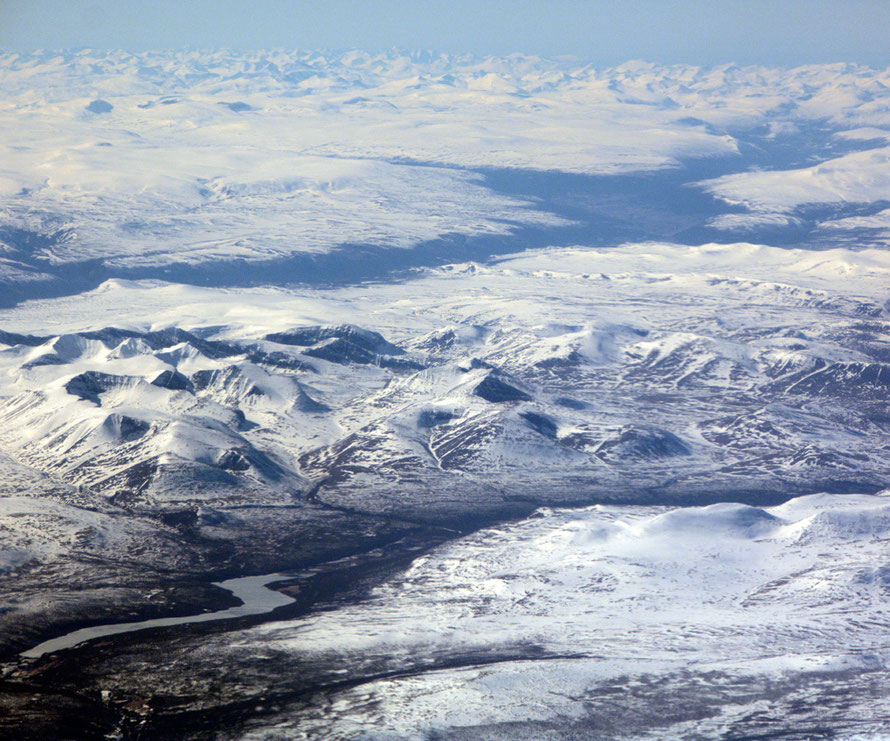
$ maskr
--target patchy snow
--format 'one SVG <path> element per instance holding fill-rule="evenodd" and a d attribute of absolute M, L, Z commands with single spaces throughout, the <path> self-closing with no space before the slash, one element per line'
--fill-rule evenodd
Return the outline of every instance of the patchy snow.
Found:
<path fill-rule="evenodd" d="M 814 495 L 766 509 L 731 503 L 688 509 L 613 507 L 547 511 L 522 522 L 475 533 L 417 560 L 406 573 L 375 589 L 367 603 L 306 619 L 269 624 L 241 632 L 216 646 L 233 659 L 261 644 L 265 650 L 305 656 L 400 655 L 418 657 L 469 654 L 475 649 L 505 656 L 516 646 L 535 646 L 543 661 L 493 663 L 376 680 L 335 694 L 328 701 L 283 710 L 247 738 L 298 731 L 308 737 L 320 729 L 342 738 L 424 738 L 446 729 L 478 727 L 482 738 L 498 723 L 554 722 L 568 735 L 573 721 L 590 730 L 607 711 L 596 702 L 598 690 L 616 682 L 644 695 L 677 671 L 698 674 L 699 701 L 727 681 L 771 682 L 777 689 L 797 676 L 826 676 L 842 670 L 875 671 L 890 661 L 883 638 L 890 622 L 885 544 L 890 532 L 890 500 L 887 496 Z M 672 738 L 724 728 L 757 706 L 753 699 L 703 711 L 694 724 L 670 723 L 670 716 L 651 722 L 647 733 Z M 634 721 L 624 717 L 624 729 L 634 729 Z M 863 709 L 863 726 L 873 713 Z M 781 691 L 771 700 L 781 707 Z"/>
<path fill-rule="evenodd" d="M 291 597 L 267 587 L 268 584 L 288 578 L 283 573 L 230 579 L 214 585 L 231 592 L 235 598 L 241 601 L 240 605 L 208 613 L 179 617 L 159 618 L 136 622 L 122 623 L 83 628 L 53 639 L 48 640 L 20 654 L 25 658 L 38 658 L 45 654 L 70 648 L 87 641 L 108 636 L 154 628 L 215 621 L 262 614 L 293 602 Z"/>

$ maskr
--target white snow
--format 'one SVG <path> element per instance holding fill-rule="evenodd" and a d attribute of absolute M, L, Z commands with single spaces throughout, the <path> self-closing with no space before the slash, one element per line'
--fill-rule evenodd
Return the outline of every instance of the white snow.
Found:
<path fill-rule="evenodd" d="M 222 647 L 234 658 L 252 646 L 306 656 L 401 654 L 420 657 L 448 650 L 455 651 L 524 645 L 541 646 L 556 657 L 542 662 L 521 662 L 424 673 L 402 679 L 385 679 L 337 694 L 336 706 L 314 705 L 290 717 L 286 712 L 255 734 L 322 728 L 342 738 L 374 737 L 421 738 L 437 729 L 522 720 L 584 718 L 587 693 L 600 684 L 617 678 L 625 686 L 640 674 L 659 675 L 682 669 L 782 680 L 798 672 L 830 672 L 845 667 L 873 668 L 890 660 L 882 637 L 890 624 L 886 590 L 885 542 L 890 533 L 890 500 L 887 496 L 815 495 L 767 509 L 732 504 L 686 509 L 596 507 L 580 510 L 548 510 L 545 516 L 483 531 L 440 548 L 376 590 L 366 604 L 299 620 L 260 626 L 243 632 Z M 681 737 L 680 728 L 663 728 L 664 737 Z M 565 653 L 577 657 L 570 662 L 557 657 Z"/>
<path fill-rule="evenodd" d="M 756 171 L 728 175 L 701 183 L 703 187 L 729 203 L 744 206 L 757 213 L 777 220 L 776 214 L 788 213 L 802 204 L 818 204 L 867 203 L 890 200 L 890 148 L 880 148 L 846 155 L 811 167 L 792 170 Z"/>
<path fill-rule="evenodd" d="M 672 167 L 695 158 L 738 155 L 738 136 L 765 126 L 775 135 L 793 136 L 800 126 L 829 118 L 845 141 L 867 140 L 887 131 L 888 72 L 852 66 L 803 67 L 789 71 L 728 66 L 712 69 L 632 63 L 605 70 L 529 57 L 487 58 L 273 52 L 240 55 L 223 52 L 105 53 L 88 51 L 62 54 L 0 55 L 0 211 L 9 225 L 61 237 L 34 253 L 54 264 L 99 257 L 116 269 L 242 260 L 261 261 L 357 244 L 404 248 L 445 235 L 503 235 L 524 225 L 558 225 L 566 221 L 536 208 L 535 203 L 496 193 L 468 168 L 515 168 L 591 174 L 612 174 Z M 743 173 L 707 183 L 719 197 L 763 211 L 785 212 L 799 203 L 874 199 L 886 192 L 886 149 L 844 156 L 816 167 L 784 173 Z M 86 109 L 95 100 L 105 101 L 113 110 L 97 114 Z"/>

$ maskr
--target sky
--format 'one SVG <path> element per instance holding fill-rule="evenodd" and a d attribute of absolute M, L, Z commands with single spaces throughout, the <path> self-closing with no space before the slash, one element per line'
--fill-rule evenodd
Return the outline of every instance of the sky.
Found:
<path fill-rule="evenodd" d="M 363 49 L 374 52 L 395 48 L 484 55 L 503 55 L 516 52 L 552 57 L 567 55 L 600 64 L 616 64 L 633 58 L 663 63 L 721 64 L 730 62 L 784 66 L 845 61 L 880 67 L 890 66 L 890 0 L 418 0 L 252 0 L 0 0 L 0 49 L 19 52 L 37 49 L 83 48 L 140 50 L 173 48 L 290 49 Z"/>

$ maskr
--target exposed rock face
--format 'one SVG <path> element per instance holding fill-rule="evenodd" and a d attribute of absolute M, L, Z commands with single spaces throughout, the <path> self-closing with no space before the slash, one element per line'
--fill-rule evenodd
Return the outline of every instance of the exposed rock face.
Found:
<path fill-rule="evenodd" d="M 604 457 L 638 459 L 656 459 L 691 455 L 692 451 L 689 446 L 674 434 L 665 430 L 630 428 L 621 432 L 617 437 L 605 440 L 599 447 L 597 452 Z"/>
<path fill-rule="evenodd" d="M 492 403 L 503 403 L 510 402 L 527 401 L 531 400 L 531 396 L 523 391 L 511 385 L 494 374 L 489 374 L 475 387 L 474 392 L 475 395 Z"/>
<path fill-rule="evenodd" d="M 339 340 L 342 344 L 359 348 L 371 354 L 386 355 L 399 355 L 404 354 L 404 350 L 390 343 L 379 333 L 348 324 L 344 325 L 298 327 L 284 332 L 268 334 L 265 339 L 278 343 L 299 346 L 314 346 L 332 340 Z"/>

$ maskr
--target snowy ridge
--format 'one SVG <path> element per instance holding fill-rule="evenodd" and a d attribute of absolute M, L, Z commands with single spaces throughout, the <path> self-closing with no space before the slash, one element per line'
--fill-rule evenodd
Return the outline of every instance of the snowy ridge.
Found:
<path fill-rule="evenodd" d="M 605 251 L 576 248 L 517 256 L 487 267 L 452 266 L 418 275 L 412 300 L 390 284 L 305 292 L 241 291 L 220 300 L 216 291 L 113 282 L 80 297 L 44 303 L 63 327 L 67 316 L 111 320 L 125 304 L 137 315 L 149 304 L 157 317 L 192 316 L 192 331 L 96 329 L 38 338 L 14 318 L 31 316 L 39 303 L 8 313 L 7 348 L 0 353 L 4 379 L 0 445 L 18 460 L 129 507 L 193 507 L 197 501 L 223 506 L 312 500 L 357 511 L 435 518 L 504 505 L 513 496 L 548 503 L 597 500 L 740 497 L 761 502 L 793 491 L 878 489 L 886 479 L 888 434 L 883 403 L 890 384 L 890 328 L 883 303 L 890 267 L 884 251 L 816 253 L 748 245 L 674 246 L 643 243 Z M 347 323 L 320 325 L 295 320 L 341 311 Z M 573 318 L 570 325 L 552 321 L 557 314 Z"/>

